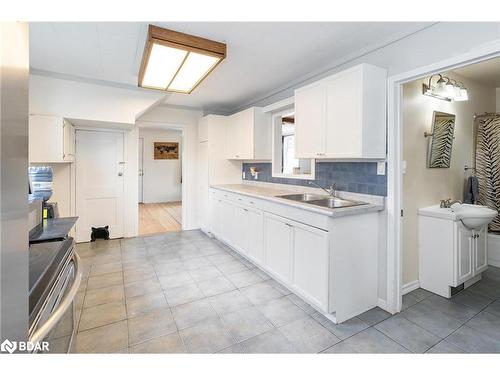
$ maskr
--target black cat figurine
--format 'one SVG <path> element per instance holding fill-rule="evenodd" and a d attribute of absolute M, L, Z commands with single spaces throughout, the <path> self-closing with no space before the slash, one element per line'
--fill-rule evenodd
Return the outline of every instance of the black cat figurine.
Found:
<path fill-rule="evenodd" d="M 106 227 L 101 227 L 97 228 L 93 227 L 90 229 L 92 229 L 91 238 L 91 242 L 93 242 L 97 239 L 100 239 L 109 240 L 109 233 L 108 226 L 104 226 Z"/>

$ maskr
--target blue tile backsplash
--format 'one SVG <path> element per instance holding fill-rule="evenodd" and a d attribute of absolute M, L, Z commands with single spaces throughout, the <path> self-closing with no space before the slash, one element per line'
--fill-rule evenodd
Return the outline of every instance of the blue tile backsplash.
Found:
<path fill-rule="evenodd" d="M 337 190 L 381 196 L 387 196 L 387 175 L 377 175 L 377 162 L 316 162 L 316 177 L 315 182 L 323 186 L 327 187 L 336 182 Z M 245 174 L 245 180 L 294 185 L 304 186 L 308 186 L 310 180 L 272 177 L 272 163 L 243 163 L 242 170 Z M 259 172 L 257 181 L 250 175 L 250 167 L 256 167 Z"/>

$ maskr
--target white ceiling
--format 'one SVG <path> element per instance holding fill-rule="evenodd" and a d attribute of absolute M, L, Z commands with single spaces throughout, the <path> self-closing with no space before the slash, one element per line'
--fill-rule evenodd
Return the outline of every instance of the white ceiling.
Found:
<path fill-rule="evenodd" d="M 190 95 L 173 93 L 166 95 L 165 103 L 228 112 L 268 95 L 294 81 L 315 72 L 319 73 L 331 67 L 338 60 L 348 56 L 354 57 L 370 51 L 427 27 L 430 23 L 360 22 L 302 23 L 298 22 L 276 23 L 258 23 L 188 22 L 184 23 L 154 23 L 160 26 L 227 43 L 227 59 Z M 34 73 L 64 76 L 68 78 L 100 81 L 105 84 L 137 86 L 137 77 L 147 32 L 147 23 L 128 22 L 124 23 L 45 23 L 30 23 L 30 65 Z"/>
<path fill-rule="evenodd" d="M 463 77 L 489 87 L 500 87 L 500 58 L 496 58 L 484 61 L 457 69 L 453 70 L 453 73 L 457 74 Z"/>

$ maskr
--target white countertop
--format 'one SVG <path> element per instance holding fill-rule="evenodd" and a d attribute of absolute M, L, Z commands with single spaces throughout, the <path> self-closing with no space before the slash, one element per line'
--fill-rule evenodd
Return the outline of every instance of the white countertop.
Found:
<path fill-rule="evenodd" d="M 338 217 L 371 212 L 380 211 L 384 209 L 384 197 L 373 196 L 368 198 L 366 195 L 338 191 L 338 198 L 367 203 L 359 206 L 332 208 L 316 206 L 311 204 L 289 200 L 278 197 L 281 195 L 300 193 L 311 193 L 325 195 L 326 193 L 320 189 L 307 187 L 265 183 L 255 183 L 251 183 L 212 185 L 211 187 L 215 189 L 236 193 L 256 198 L 264 199 L 273 202 L 287 205 L 321 214 L 333 217 Z"/>

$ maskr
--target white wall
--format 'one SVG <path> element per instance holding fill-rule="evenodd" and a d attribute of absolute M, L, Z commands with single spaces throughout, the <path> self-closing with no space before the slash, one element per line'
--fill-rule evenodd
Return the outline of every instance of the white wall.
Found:
<path fill-rule="evenodd" d="M 420 80 L 405 84 L 403 88 L 403 157 L 406 162 L 406 172 L 403 177 L 403 285 L 418 280 L 418 220 L 417 209 L 436 204 L 442 199 L 463 200 L 464 184 L 470 173 L 464 174 L 464 165 L 474 165 L 473 142 L 474 137 L 473 120 L 474 113 L 492 112 L 495 108 L 495 89 L 482 86 L 464 78 L 445 73 L 448 76 L 464 83 L 468 90 L 470 100 L 463 102 L 449 102 L 422 95 L 422 84 L 428 80 Z M 431 132 L 433 111 L 440 111 L 456 115 L 454 137 L 450 168 L 443 169 L 435 168 L 429 169 L 426 165 L 429 138 L 424 138 L 424 131 Z"/>
<path fill-rule="evenodd" d="M 165 95 L 159 92 L 142 90 L 132 90 L 73 81 L 36 75 L 30 75 L 30 114 L 45 114 L 58 115 L 66 118 L 129 124 L 133 126 L 137 117 Z"/>
<path fill-rule="evenodd" d="M 198 137 L 198 121 L 202 115 L 201 111 L 181 109 L 163 105 L 154 108 L 142 116 L 137 121 L 137 125 L 141 128 L 168 128 L 182 130 L 183 134 L 183 148 L 182 159 L 183 181 L 182 209 L 183 225 L 184 230 L 199 228 L 198 218 L 197 197 L 198 192 L 196 183 L 197 175 L 197 159 Z M 137 194 L 135 202 L 137 204 Z"/>
<path fill-rule="evenodd" d="M 496 112 L 499 112 L 500 114 L 500 88 L 496 88 Z"/>
<path fill-rule="evenodd" d="M 144 175 L 143 178 L 143 203 L 174 202 L 181 201 L 182 197 L 182 187 L 181 180 L 182 176 L 181 169 L 182 161 L 181 153 L 179 159 L 154 160 L 154 142 L 179 142 L 179 152 L 182 153 L 182 133 L 178 130 L 167 130 L 143 128 L 139 130 L 139 137 L 144 139 L 143 166 Z"/>

